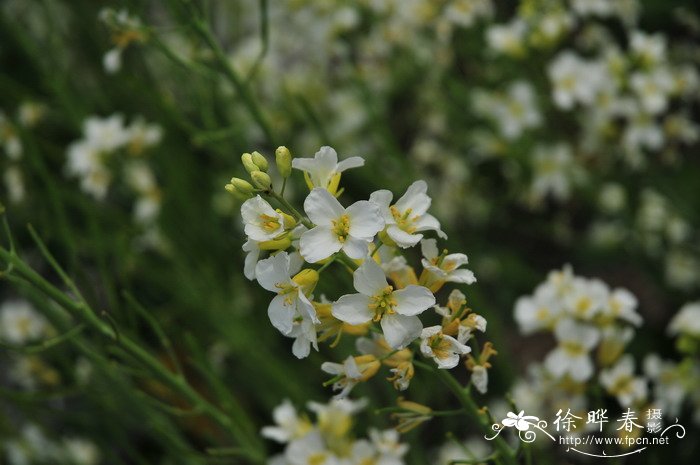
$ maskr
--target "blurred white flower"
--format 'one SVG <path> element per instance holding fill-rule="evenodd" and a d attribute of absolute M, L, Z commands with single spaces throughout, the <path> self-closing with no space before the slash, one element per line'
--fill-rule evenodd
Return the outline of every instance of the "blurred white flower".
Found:
<path fill-rule="evenodd" d="M 601 384 L 606 389 L 608 393 L 615 396 L 622 407 L 625 408 L 641 404 L 646 401 L 647 395 L 647 382 L 643 377 L 634 377 L 634 360 L 631 355 L 625 355 L 611 368 L 601 371 L 599 376 Z"/>
<path fill-rule="evenodd" d="M 286 443 L 292 440 L 302 437 L 310 431 L 312 427 L 311 423 L 307 418 L 298 414 L 290 400 L 285 400 L 273 410 L 273 416 L 276 426 L 267 426 L 261 429 L 262 436 L 271 439 L 280 443 Z"/>
<path fill-rule="evenodd" d="M 545 360 L 545 366 L 549 372 L 560 379 L 567 375 L 574 381 L 582 382 L 588 380 L 593 375 L 594 369 L 593 363 L 589 355 L 590 351 L 594 348 L 600 339 L 600 332 L 594 327 L 584 323 L 578 323 L 568 318 L 559 321 L 554 331 L 558 344 L 557 348 L 548 354 Z"/>
<path fill-rule="evenodd" d="M 684 335 L 700 338 L 700 301 L 685 304 L 672 319 L 669 324 L 667 330 L 668 334 L 673 336 Z"/>
<path fill-rule="evenodd" d="M 46 335 L 49 329 L 49 325 L 45 318 L 35 310 L 29 302 L 21 300 L 10 300 L 3 303 L 0 307 L 0 334 L 3 340 L 12 344 L 22 344 L 36 340 Z"/>

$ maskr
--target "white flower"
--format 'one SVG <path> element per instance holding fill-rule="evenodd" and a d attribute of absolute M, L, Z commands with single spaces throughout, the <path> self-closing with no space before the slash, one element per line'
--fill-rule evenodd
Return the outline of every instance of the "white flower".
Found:
<path fill-rule="evenodd" d="M 292 352 L 297 358 L 301 359 L 307 357 L 310 353 L 311 346 L 318 351 L 317 335 L 316 328 L 313 321 L 305 319 L 300 322 L 294 322 L 294 325 L 291 331 L 287 336 L 295 339 L 295 340 L 292 346 Z"/>
<path fill-rule="evenodd" d="M 667 110 L 669 97 L 674 87 L 673 77 L 669 71 L 665 69 L 660 68 L 650 72 L 635 72 L 630 78 L 630 85 L 639 98 L 642 109 L 654 116 Z"/>
<path fill-rule="evenodd" d="M 693 383 L 689 383 L 687 374 L 680 365 L 676 365 L 674 362 L 662 360 L 657 354 L 649 354 L 644 360 L 644 374 L 653 381 L 654 389 L 654 402 L 663 412 L 665 416 L 672 417 L 680 415 L 682 406 L 689 388 L 692 389 Z M 699 374 L 695 369 L 695 377 Z"/>
<path fill-rule="evenodd" d="M 3 340 L 12 344 L 23 344 L 30 341 L 35 340 L 45 335 L 49 327 L 47 322 L 41 314 L 37 313 L 35 309 L 26 301 L 6 301 L 0 307 L 0 334 Z"/>
<path fill-rule="evenodd" d="M 332 314 L 340 320 L 353 325 L 363 324 L 371 320 L 380 321 L 384 336 L 387 342 L 391 347 L 396 349 L 405 347 L 419 336 L 423 325 L 417 316 L 436 303 L 432 293 L 426 287 L 411 285 L 396 291 L 389 285 L 381 268 L 372 259 L 367 259 L 354 273 L 354 287 L 360 293 L 342 296 L 332 307 Z"/>
<path fill-rule="evenodd" d="M 66 174 L 79 177 L 81 182 L 80 185 L 82 190 L 99 200 L 104 199 L 111 181 L 112 177 L 103 160 L 103 153 L 89 141 L 85 140 L 81 140 L 71 144 L 68 148 L 67 155 Z"/>
<path fill-rule="evenodd" d="M 14 160 L 19 160 L 22 155 L 23 149 L 21 141 L 14 126 L 8 117 L 0 109 L 0 144 L 5 151 L 9 159 Z"/>
<path fill-rule="evenodd" d="M 301 263 L 294 263 L 289 254 L 283 251 L 274 256 L 259 262 L 256 267 L 256 277 L 261 286 L 267 290 L 277 293 L 268 307 L 268 315 L 273 326 L 285 335 L 289 335 L 293 329 L 294 320 L 298 318 L 311 320 L 315 323 L 319 323 L 314 307 L 305 294 L 301 285 L 297 284 L 291 276 L 297 273 L 301 267 Z"/>
<path fill-rule="evenodd" d="M 399 247 L 406 248 L 416 245 L 423 237 L 422 231 L 435 230 L 440 238 L 448 238 L 440 228 L 438 220 L 427 212 L 431 204 L 431 199 L 427 194 L 427 185 L 425 181 L 419 180 L 410 185 L 405 193 L 394 205 L 390 205 L 393 197 L 392 193 L 387 190 L 380 190 L 371 194 L 370 200 L 379 206 L 387 226 L 387 234 Z"/>
<path fill-rule="evenodd" d="M 527 31 L 527 25 L 521 18 L 516 18 L 508 24 L 498 24 L 490 26 L 486 32 L 486 38 L 489 47 L 495 51 L 514 56 L 522 55 L 525 51 L 523 45 L 525 42 L 525 35 Z"/>
<path fill-rule="evenodd" d="M 260 253 L 259 242 L 251 239 L 248 239 L 242 246 L 242 250 L 247 253 L 244 262 L 244 274 L 248 279 L 252 281 L 256 279 L 255 270 L 259 259 Z"/>
<path fill-rule="evenodd" d="M 542 286 L 536 290 L 534 297 L 527 296 L 519 298 L 516 302 L 515 307 L 515 319 L 519 326 L 522 333 L 527 335 L 542 329 L 552 328 L 558 319 L 563 310 L 562 306 L 553 296 L 550 288 Z"/>
<path fill-rule="evenodd" d="M 445 10 L 444 15 L 447 20 L 463 27 L 468 28 L 472 26 L 479 17 L 488 17 L 492 16 L 494 8 L 491 0 L 455 0 L 450 2 Z"/>
<path fill-rule="evenodd" d="M 23 178 L 21 170 L 16 166 L 8 166 L 3 174 L 3 178 L 9 198 L 12 203 L 20 203 L 25 197 L 26 192 Z"/>
<path fill-rule="evenodd" d="M 381 465 L 403 465 L 402 457 L 405 455 L 409 448 L 408 444 L 403 444 L 399 442 L 400 436 L 398 432 L 394 429 L 389 429 L 381 431 L 373 428 L 369 430 L 369 437 L 380 456 L 378 462 Z"/>
<path fill-rule="evenodd" d="M 311 423 L 304 417 L 300 417 L 292 404 L 289 400 L 285 400 L 273 410 L 273 418 L 277 426 L 267 426 L 261 429 L 261 436 L 271 439 L 280 443 L 286 443 L 290 441 L 304 436 L 311 428 Z"/>
<path fill-rule="evenodd" d="M 83 131 L 85 139 L 94 147 L 99 151 L 110 152 L 122 147 L 129 141 L 129 135 L 124 125 L 124 117 L 118 113 L 106 118 L 101 118 L 93 116 L 87 118 L 83 123 Z"/>
<path fill-rule="evenodd" d="M 577 101 L 588 107 L 593 104 L 598 93 L 605 87 L 610 85 L 612 81 L 602 63 L 586 61 L 568 50 L 558 55 L 551 63 L 548 69 L 548 74 L 553 86 L 553 96 L 555 104 L 560 108 L 567 110 L 572 108 Z"/>
<path fill-rule="evenodd" d="M 79 438 L 70 438 L 64 440 L 64 453 L 69 463 L 76 465 L 94 465 L 98 463 L 100 459 L 100 452 L 95 444 L 85 439 Z"/>
<path fill-rule="evenodd" d="M 369 370 L 373 375 L 380 364 L 375 357 L 370 355 L 364 355 L 356 358 L 350 355 L 343 363 L 324 362 L 321 366 L 321 370 L 339 378 L 333 385 L 333 389 L 341 391 L 335 397 L 335 399 L 342 399 L 347 397 L 356 384 L 366 379 L 367 375 L 365 371 Z"/>
<path fill-rule="evenodd" d="M 302 234 L 300 241 L 300 253 L 308 263 L 314 263 L 329 257 L 342 249 L 350 258 L 357 259 L 364 258 L 368 253 L 368 246 L 378 232 L 384 228 L 384 222 L 380 214 L 378 206 L 369 201 L 359 201 L 344 209 L 336 198 L 323 188 L 314 188 L 304 201 L 304 210 L 310 219 L 316 226 Z"/>
<path fill-rule="evenodd" d="M 561 378 L 568 374 L 572 380 L 579 382 L 587 381 L 593 374 L 594 367 L 588 353 L 596 346 L 601 336 L 597 329 L 586 324 L 578 323 L 568 318 L 559 321 L 555 329 L 555 335 L 559 344 L 557 348 L 548 354 L 545 360 L 545 366 L 552 375 Z"/>
<path fill-rule="evenodd" d="M 471 382 L 477 390 L 479 392 L 483 394 L 487 392 L 488 386 L 488 372 L 487 368 L 481 365 L 475 365 L 472 369 Z"/>
<path fill-rule="evenodd" d="M 700 338 L 700 301 L 685 304 L 672 319 L 668 326 L 667 331 L 669 335 L 677 335 L 682 334 Z"/>
<path fill-rule="evenodd" d="M 129 147 L 129 150 L 134 154 L 138 154 L 146 148 L 156 145 L 161 141 L 163 133 L 162 129 L 159 125 L 146 123 L 146 121 L 142 118 L 137 118 L 126 128 Z"/>
<path fill-rule="evenodd" d="M 636 297 L 626 289 L 618 288 L 613 290 L 609 297 L 608 302 L 611 314 L 615 317 L 625 321 L 635 326 L 639 326 L 642 324 L 643 320 L 640 314 L 635 311 L 638 304 Z"/>
<path fill-rule="evenodd" d="M 533 155 L 533 178 L 531 186 L 531 192 L 538 200 L 550 195 L 560 201 L 568 199 L 571 189 L 571 185 L 576 182 L 582 173 L 574 157 L 570 146 L 564 143 L 560 143 L 552 146 L 537 145 Z"/>
<path fill-rule="evenodd" d="M 477 281 L 472 270 L 462 269 L 459 268 L 468 263 L 468 258 L 465 254 L 459 253 L 440 255 L 436 243 L 436 239 L 423 239 L 421 242 L 421 250 L 423 255 L 422 264 L 425 269 L 434 275 L 440 280 L 450 282 L 471 284 Z"/>
<path fill-rule="evenodd" d="M 665 60 L 666 56 L 666 49 L 667 47 L 665 35 L 659 33 L 651 35 L 638 31 L 633 31 L 631 34 L 630 45 L 631 53 L 641 59 L 644 65 L 648 67 L 652 67 L 659 64 Z"/>
<path fill-rule="evenodd" d="M 647 384 L 645 378 L 634 378 L 634 361 L 631 355 L 625 355 L 611 368 L 601 371 L 599 376 L 601 385 L 611 394 L 616 396 L 618 401 L 622 407 L 630 407 L 636 404 L 644 402 L 647 396 Z"/>
<path fill-rule="evenodd" d="M 459 362 L 461 356 L 471 352 L 470 348 L 452 337 L 443 334 L 441 326 L 437 325 L 428 328 L 424 328 L 421 333 L 421 340 L 420 349 L 423 355 L 427 357 L 432 357 L 440 369 L 450 369 L 455 367 Z"/>
<path fill-rule="evenodd" d="M 102 63 L 105 71 L 109 74 L 114 74 L 118 72 L 121 68 L 122 62 L 122 48 L 114 47 L 104 54 Z"/>
<path fill-rule="evenodd" d="M 241 215 L 245 226 L 244 229 L 247 236 L 251 239 L 258 241 L 264 241 L 271 240 L 278 236 L 284 232 L 284 218 L 281 213 L 275 211 L 269 203 L 258 195 L 245 201 L 241 207 Z"/>
<path fill-rule="evenodd" d="M 285 457 L 290 465 L 340 465 L 340 461 L 327 447 L 319 431 L 314 430 L 303 437 L 290 443 L 285 452 Z"/>
<path fill-rule="evenodd" d="M 303 171 L 310 181 L 312 187 L 328 189 L 335 193 L 341 173 L 348 169 L 364 166 L 364 159 L 360 157 L 351 157 L 339 162 L 336 151 L 332 147 L 324 146 L 315 155 L 313 159 L 307 158 L 294 158 L 292 161 L 292 167 Z"/>

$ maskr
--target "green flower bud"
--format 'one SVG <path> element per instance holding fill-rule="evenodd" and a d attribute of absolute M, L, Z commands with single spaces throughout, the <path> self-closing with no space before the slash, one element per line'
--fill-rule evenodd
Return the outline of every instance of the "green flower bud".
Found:
<path fill-rule="evenodd" d="M 233 187 L 239 192 L 243 194 L 251 194 L 254 192 L 254 188 L 252 184 L 245 180 L 238 178 L 233 177 L 230 182 Z"/>
<path fill-rule="evenodd" d="M 267 172 L 268 168 L 268 163 L 266 159 L 263 155 L 256 151 L 255 151 L 251 154 L 253 163 L 258 167 L 259 171 Z"/>
<path fill-rule="evenodd" d="M 276 149 L 275 153 L 276 159 L 276 165 L 278 170 L 280 174 L 283 178 L 287 178 L 291 175 L 292 167 L 292 156 L 289 150 L 285 146 L 281 146 Z"/>
<path fill-rule="evenodd" d="M 253 158 L 251 154 L 249 153 L 245 153 L 241 156 L 241 160 L 244 166 L 244 167 L 248 173 L 252 173 L 254 171 L 260 171 L 260 168 L 253 162 Z"/>
<path fill-rule="evenodd" d="M 271 178 L 267 173 L 260 171 L 251 171 L 251 176 L 253 183 L 257 188 L 262 189 L 267 191 L 272 189 L 272 185 Z"/>

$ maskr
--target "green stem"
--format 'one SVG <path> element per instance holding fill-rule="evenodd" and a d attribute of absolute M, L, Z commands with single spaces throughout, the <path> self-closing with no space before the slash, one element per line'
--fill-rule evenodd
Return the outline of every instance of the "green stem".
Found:
<path fill-rule="evenodd" d="M 180 394 L 191 405 L 192 409 L 200 411 L 232 434 L 237 441 L 246 447 L 259 463 L 264 461 L 262 446 L 258 441 L 253 442 L 247 438 L 245 432 L 227 415 L 203 397 L 182 378 L 171 371 L 129 337 L 125 335 L 121 335 L 118 340 L 119 346 L 130 356 L 146 368 L 152 375 L 174 391 Z M 116 340 L 116 335 L 112 327 L 101 319 L 85 302 L 76 302 L 52 285 L 27 265 L 16 255 L 0 247 L 0 260 L 14 266 L 15 271 L 35 287 L 70 313 L 77 317 L 90 327 L 111 340 Z"/>
<path fill-rule="evenodd" d="M 294 216 L 296 220 L 300 222 L 305 226 L 310 229 L 314 228 L 314 224 L 304 216 L 297 210 L 281 195 L 273 191 L 268 191 L 267 194 L 273 198 L 278 202 L 290 213 Z"/>
<path fill-rule="evenodd" d="M 181 0 L 190 13 L 195 16 L 193 23 L 194 28 L 213 53 L 223 74 L 231 83 L 238 93 L 251 114 L 253 118 L 263 131 L 270 145 L 275 146 L 274 136 L 270 127 L 260 107 L 250 92 L 244 81 L 231 66 L 228 57 L 212 34 L 207 24 L 199 16 L 192 3 L 186 0 Z"/>
<path fill-rule="evenodd" d="M 458 381 L 447 371 L 416 360 L 412 363 L 419 367 L 433 372 L 453 393 L 462 405 L 468 416 L 478 424 L 484 434 L 488 434 L 493 432 L 489 418 L 485 413 L 481 412 L 478 406 Z M 494 447 L 499 454 L 501 459 L 505 464 L 512 465 L 517 464 L 516 458 L 514 452 L 505 440 L 498 435 L 493 440 Z"/>

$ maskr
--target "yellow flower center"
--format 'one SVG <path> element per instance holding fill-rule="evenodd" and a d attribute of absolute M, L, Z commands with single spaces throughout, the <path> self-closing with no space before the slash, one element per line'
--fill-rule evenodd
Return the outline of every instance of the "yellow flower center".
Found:
<path fill-rule="evenodd" d="M 375 315 L 373 319 L 374 322 L 380 321 L 384 314 L 395 314 L 394 306 L 398 305 L 393 295 L 393 286 L 387 285 L 381 292 L 371 297 L 370 300 L 369 308 L 375 312 Z"/>
<path fill-rule="evenodd" d="M 260 217 L 261 222 L 260 224 L 263 230 L 269 233 L 273 232 L 279 229 L 280 225 L 279 218 L 274 216 L 272 216 L 265 214 L 261 214 Z"/>
<path fill-rule="evenodd" d="M 402 212 L 395 206 L 391 206 L 390 210 L 395 221 L 398 227 L 406 232 L 411 234 L 416 231 L 416 227 L 414 226 L 414 222 L 418 220 L 418 216 L 411 217 L 412 209 L 410 208 Z"/>
<path fill-rule="evenodd" d="M 580 356 L 586 354 L 586 350 L 580 343 L 571 341 L 565 341 L 561 343 L 561 347 L 571 356 Z"/>
<path fill-rule="evenodd" d="M 319 453 L 315 453 L 308 456 L 308 465 L 321 465 L 325 463 L 327 458 L 326 454 L 323 452 L 317 452 Z"/>
<path fill-rule="evenodd" d="M 429 344 L 435 357 L 442 360 L 450 356 L 450 343 L 444 338 L 442 333 L 438 333 L 430 337 Z"/>
<path fill-rule="evenodd" d="M 342 244 L 346 239 L 349 234 L 350 226 L 350 219 L 347 214 L 343 214 L 337 219 L 332 221 L 332 230 Z"/>

